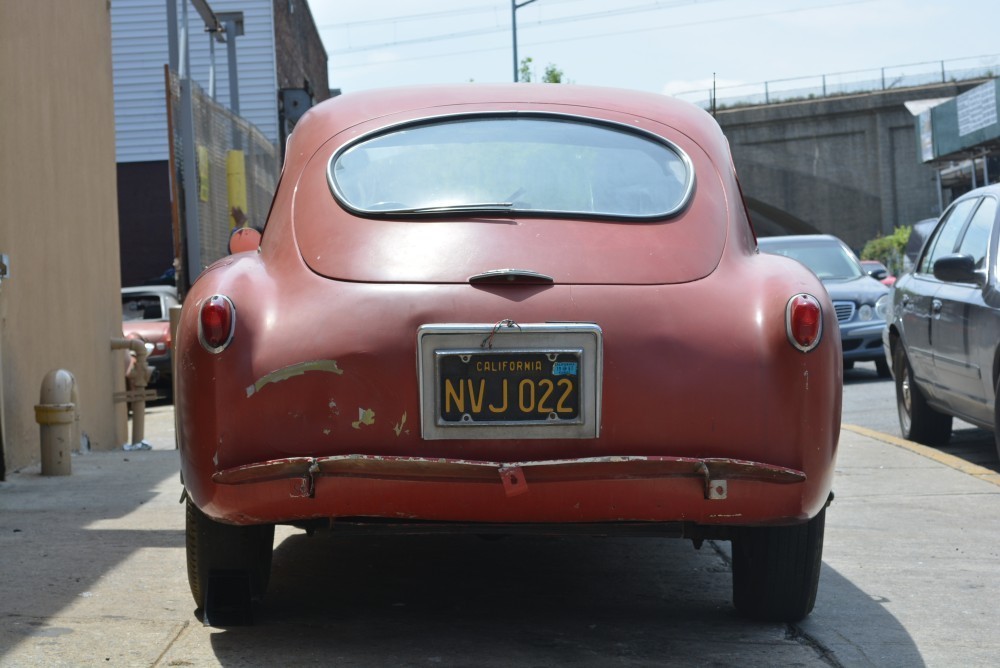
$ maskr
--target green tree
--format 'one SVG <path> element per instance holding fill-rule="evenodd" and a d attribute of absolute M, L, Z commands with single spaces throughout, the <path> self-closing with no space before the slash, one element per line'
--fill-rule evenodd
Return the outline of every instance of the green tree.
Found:
<path fill-rule="evenodd" d="M 519 82 L 529 83 L 532 79 L 532 74 L 531 65 L 534 60 L 530 57 L 526 57 L 521 60 L 519 71 Z"/>
<path fill-rule="evenodd" d="M 912 230 L 911 226 L 903 226 L 895 229 L 893 234 L 884 237 L 880 235 L 874 239 L 868 241 L 863 248 L 861 254 L 861 260 L 879 260 L 894 275 L 899 275 L 903 270 L 902 259 Z"/>
<path fill-rule="evenodd" d="M 542 80 L 543 83 L 562 83 L 564 75 L 563 71 L 557 68 L 554 64 L 550 63 L 546 68 Z"/>
<path fill-rule="evenodd" d="M 565 78 L 565 73 L 554 64 L 550 63 L 546 67 L 545 71 L 540 81 L 543 83 L 570 83 Z M 532 67 L 533 59 L 530 57 L 526 57 L 521 60 L 519 68 L 519 82 L 527 82 L 533 81 L 533 72 Z"/>

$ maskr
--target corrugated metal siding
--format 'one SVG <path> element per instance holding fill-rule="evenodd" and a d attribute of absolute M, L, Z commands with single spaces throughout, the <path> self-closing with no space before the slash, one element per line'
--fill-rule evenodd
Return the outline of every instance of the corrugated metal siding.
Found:
<path fill-rule="evenodd" d="M 113 0 L 111 15 L 113 72 L 117 162 L 166 160 L 168 156 L 168 144 L 166 110 L 166 87 L 163 68 L 168 59 L 168 47 L 166 25 L 166 4 L 164 0 Z"/>
<path fill-rule="evenodd" d="M 166 98 L 163 68 L 168 59 L 166 0 L 113 0 L 111 11 L 117 162 L 166 160 L 168 156 Z M 208 0 L 215 13 L 243 11 L 245 34 L 236 40 L 241 115 L 259 128 L 270 141 L 278 142 L 277 90 L 272 0 Z M 191 76 L 208 91 L 211 60 L 209 40 L 199 15 L 189 6 Z M 228 62 L 226 43 L 215 43 L 216 97 L 222 104 L 229 105 Z M 178 17 L 182 11 L 179 3 Z"/>

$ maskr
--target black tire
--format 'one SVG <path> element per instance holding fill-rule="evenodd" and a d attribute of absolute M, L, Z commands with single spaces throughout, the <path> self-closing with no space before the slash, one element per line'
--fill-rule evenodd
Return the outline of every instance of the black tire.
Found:
<path fill-rule="evenodd" d="M 235 526 L 216 522 L 200 511 L 191 500 L 186 500 L 186 543 L 188 576 L 191 592 L 198 608 L 204 609 L 209 577 L 213 571 L 244 572 L 249 579 L 253 601 L 262 599 L 269 581 L 273 549 L 274 525 Z"/>
<path fill-rule="evenodd" d="M 995 391 L 994 410 L 994 440 L 998 455 L 1000 458 L 1000 403 L 997 399 L 1000 394 L 1000 378 L 998 378 Z"/>
<path fill-rule="evenodd" d="M 794 526 L 739 528 L 732 539 L 733 596 L 734 604 L 739 613 L 749 618 L 762 621 L 791 623 L 801 620 L 811 612 L 814 606 L 821 569 L 825 522 L 825 508 L 815 517 L 806 523 Z"/>
<path fill-rule="evenodd" d="M 901 346 L 897 345 L 893 353 L 898 417 L 903 438 L 932 446 L 941 446 L 947 444 L 950 438 L 952 427 L 952 416 L 938 412 L 928 404 L 921 390 L 914 381 L 911 367 Z"/>
<path fill-rule="evenodd" d="M 884 358 L 875 360 L 875 365 L 878 378 L 888 378 L 892 376 L 892 372 L 890 366 Z"/>

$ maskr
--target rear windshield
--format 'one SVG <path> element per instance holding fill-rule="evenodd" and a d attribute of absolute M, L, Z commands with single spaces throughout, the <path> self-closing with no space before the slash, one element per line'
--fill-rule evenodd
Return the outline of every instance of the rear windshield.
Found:
<path fill-rule="evenodd" d="M 678 147 L 656 136 L 621 127 L 556 116 L 465 117 L 406 125 L 356 142 L 337 152 L 330 161 L 329 178 L 334 195 L 348 208 L 367 214 L 427 214 L 481 212 L 506 212 L 644 218 L 666 217 L 682 210 L 690 196 L 695 179 L 688 158 Z"/>

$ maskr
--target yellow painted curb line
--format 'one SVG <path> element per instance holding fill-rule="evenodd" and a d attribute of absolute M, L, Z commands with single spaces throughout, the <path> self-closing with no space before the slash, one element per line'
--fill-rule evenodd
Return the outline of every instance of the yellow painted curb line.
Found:
<path fill-rule="evenodd" d="M 960 458 L 921 444 L 855 425 L 843 424 L 842 429 L 896 446 L 910 451 L 976 478 L 995 485 L 1000 486 L 1000 473 L 966 461 Z"/>

